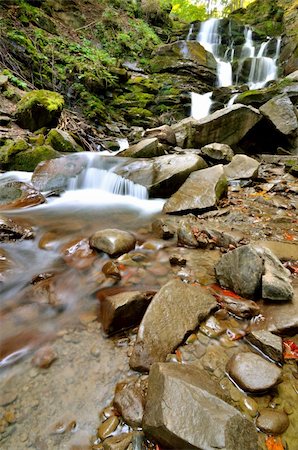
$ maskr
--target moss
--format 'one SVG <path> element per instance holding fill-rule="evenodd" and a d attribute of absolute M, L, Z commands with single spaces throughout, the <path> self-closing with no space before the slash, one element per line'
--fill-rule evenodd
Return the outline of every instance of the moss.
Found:
<path fill-rule="evenodd" d="M 12 157 L 20 152 L 27 150 L 29 146 L 27 142 L 23 139 L 19 139 L 15 141 L 9 140 L 8 139 L 5 143 L 0 149 L 0 166 L 4 165 L 4 166 L 9 163 L 9 162 Z"/>
<path fill-rule="evenodd" d="M 16 115 L 18 123 L 24 128 L 28 128 L 30 131 L 34 131 L 45 126 L 49 126 L 57 123 L 64 105 L 64 100 L 62 96 L 55 92 L 44 90 L 34 90 L 24 95 L 24 96 L 18 104 Z"/>
<path fill-rule="evenodd" d="M 241 103 L 247 105 L 252 105 L 257 107 L 265 103 L 269 100 L 274 96 L 279 94 L 283 92 L 284 88 L 293 84 L 291 80 L 285 78 L 282 80 L 271 85 L 271 86 L 256 90 L 248 90 L 238 95 L 235 100 L 235 103 Z"/>
<path fill-rule="evenodd" d="M 60 153 L 56 151 L 51 147 L 47 145 L 39 146 L 32 149 L 27 150 L 23 152 L 18 153 L 12 160 L 9 165 L 9 170 L 33 171 L 38 164 L 42 161 L 48 160 L 60 157 Z"/>
<path fill-rule="evenodd" d="M 66 132 L 62 130 L 56 129 L 51 129 L 46 139 L 46 144 L 50 145 L 55 150 L 61 152 L 78 152 L 83 151 L 83 148 L 79 146 L 71 136 Z"/>

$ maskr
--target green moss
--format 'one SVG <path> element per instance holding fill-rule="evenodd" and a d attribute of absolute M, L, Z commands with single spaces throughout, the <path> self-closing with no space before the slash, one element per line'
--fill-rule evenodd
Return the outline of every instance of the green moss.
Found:
<path fill-rule="evenodd" d="M 273 83 L 271 86 L 256 90 L 248 90 L 238 95 L 235 100 L 235 103 L 241 103 L 247 105 L 259 106 L 265 103 L 269 100 L 274 96 L 279 94 L 283 92 L 284 88 L 293 84 L 291 80 L 285 78 L 278 82 Z"/>
<path fill-rule="evenodd" d="M 39 146 L 32 149 L 22 152 L 18 153 L 12 160 L 9 165 L 9 170 L 33 171 L 38 164 L 42 161 L 48 160 L 60 157 L 60 153 L 56 151 L 51 147 L 47 145 Z"/>
<path fill-rule="evenodd" d="M 18 104 L 17 107 L 16 115 L 18 123 L 24 128 L 28 128 L 29 130 L 34 131 L 44 126 L 48 126 L 57 123 L 64 105 L 64 100 L 62 96 L 55 92 L 44 90 L 34 90 L 24 95 L 24 96 Z"/>
<path fill-rule="evenodd" d="M 29 146 L 27 142 L 23 139 L 19 139 L 15 141 L 9 140 L 8 139 L 5 143 L 0 149 L 0 162 L 1 166 L 9 163 L 9 162 L 12 157 L 20 152 L 27 150 Z"/>
<path fill-rule="evenodd" d="M 82 149 L 68 133 L 62 130 L 56 129 L 52 129 L 49 133 L 46 140 L 46 144 L 50 145 L 55 150 L 61 152 L 79 152 L 84 150 Z"/>

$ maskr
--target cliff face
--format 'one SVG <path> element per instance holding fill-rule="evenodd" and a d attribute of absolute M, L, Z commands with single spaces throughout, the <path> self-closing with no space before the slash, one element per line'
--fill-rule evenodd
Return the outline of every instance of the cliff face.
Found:
<path fill-rule="evenodd" d="M 285 75 L 286 75 L 298 69 L 298 0 L 278 0 L 278 5 L 284 10 L 283 21 L 284 32 L 283 37 L 283 45 L 281 55 L 281 60 L 283 64 L 284 70 Z"/>

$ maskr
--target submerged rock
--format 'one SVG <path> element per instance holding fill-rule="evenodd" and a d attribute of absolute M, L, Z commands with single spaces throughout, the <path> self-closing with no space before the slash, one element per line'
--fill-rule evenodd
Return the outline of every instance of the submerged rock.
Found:
<path fill-rule="evenodd" d="M 242 179 L 247 179 L 254 178 L 258 175 L 258 171 L 260 163 L 254 159 L 247 156 L 238 154 L 239 155 L 235 155 L 230 163 L 224 167 L 224 172 L 226 176 L 229 180 Z"/>
<path fill-rule="evenodd" d="M 270 408 L 266 408 L 261 410 L 259 415 L 256 420 L 256 426 L 262 431 L 267 434 L 279 435 L 285 432 L 289 425 L 289 419 L 287 415 L 284 411 L 277 410 Z"/>
<path fill-rule="evenodd" d="M 120 255 L 134 249 L 136 242 L 135 236 L 128 232 L 116 229 L 106 229 L 104 230 L 100 230 L 94 233 L 90 238 L 90 243 L 91 247 L 97 250 L 102 251 L 112 256 Z"/>
<path fill-rule="evenodd" d="M 171 196 L 166 202 L 163 209 L 164 213 L 179 213 L 194 210 L 203 210 L 214 208 L 222 197 L 226 194 L 227 188 L 227 182 L 222 165 L 218 165 L 213 167 L 194 172 L 189 177 L 176 193 Z"/>
<path fill-rule="evenodd" d="M 245 245 L 223 255 L 222 257 L 215 267 L 216 277 L 221 286 L 231 289 L 235 292 L 244 297 L 250 298 L 255 296 L 256 293 L 260 290 L 263 267 L 263 262 L 261 258 L 254 247 L 250 245 Z"/>
<path fill-rule="evenodd" d="M 136 161 L 128 162 L 127 164 L 116 171 L 117 174 L 129 179 L 134 182 L 142 185 L 148 188 L 150 196 L 154 197 L 159 196 L 165 197 L 174 193 L 182 185 L 189 175 L 190 173 L 207 167 L 207 165 L 203 159 L 199 156 L 194 154 L 189 154 L 185 155 L 167 155 L 145 160 L 141 159 Z"/>
<path fill-rule="evenodd" d="M 132 292 L 125 292 L 110 296 L 101 301 L 101 321 L 103 325 L 103 328 L 106 333 L 111 334 L 138 324 L 142 318 L 155 292 L 146 292 L 134 291 Z"/>
<path fill-rule="evenodd" d="M 26 239 L 30 239 L 34 238 L 34 233 L 32 227 L 26 227 L 23 225 L 19 224 L 12 220 L 12 219 L 0 216 L 0 242 L 13 240 Z"/>
<path fill-rule="evenodd" d="M 148 392 L 143 423 L 145 434 L 157 441 L 166 448 L 183 449 L 199 449 L 254 450 L 258 448 L 257 435 L 254 425 L 231 406 L 224 401 L 222 392 L 209 376 L 204 372 L 191 366 L 168 363 L 159 363 L 152 366 L 149 377 Z"/>
<path fill-rule="evenodd" d="M 7 210 L 19 208 L 25 208 L 33 206 L 38 205 L 46 201 L 43 195 L 28 184 L 22 182 L 16 181 L 0 184 L 0 210 Z"/>
<path fill-rule="evenodd" d="M 121 434 L 109 437 L 103 441 L 103 450 L 126 450 L 128 449 L 133 437 L 133 433 L 121 433 Z"/>
<path fill-rule="evenodd" d="M 227 371 L 229 375 L 241 389 L 247 392 L 258 393 L 266 392 L 277 384 L 280 380 L 282 371 L 275 364 L 271 363 L 255 353 L 246 352 L 244 353 L 239 353 L 233 356 L 229 361 L 227 365 Z"/>
<path fill-rule="evenodd" d="M 135 380 L 127 383 L 120 383 L 116 386 L 116 390 L 113 402 L 114 406 L 121 415 L 125 421 L 125 423 L 134 428 L 142 427 L 142 421 L 144 412 L 146 388 L 146 383 L 139 380 Z"/>
<path fill-rule="evenodd" d="M 22 127 L 27 128 L 31 131 L 35 131 L 45 126 L 56 125 L 61 114 L 64 104 L 64 98 L 58 93 L 46 90 L 33 90 L 33 91 L 26 93 L 20 101 L 17 106 L 16 116 L 18 124 Z"/>
<path fill-rule="evenodd" d="M 259 349 L 260 351 L 273 360 L 277 362 L 282 362 L 283 358 L 283 352 L 282 339 L 278 336 L 275 335 L 268 331 L 261 330 L 259 331 L 253 331 L 246 336 L 246 340 L 255 347 Z"/>
<path fill-rule="evenodd" d="M 213 296 L 204 289 L 198 286 L 191 286 L 186 284 L 179 280 L 172 280 L 162 287 L 152 300 L 141 322 L 138 333 L 137 338 L 130 361 L 130 366 L 136 370 L 147 371 L 154 362 L 165 361 L 167 354 L 173 351 L 182 341 L 186 334 L 197 327 L 217 305 L 217 303 Z"/>

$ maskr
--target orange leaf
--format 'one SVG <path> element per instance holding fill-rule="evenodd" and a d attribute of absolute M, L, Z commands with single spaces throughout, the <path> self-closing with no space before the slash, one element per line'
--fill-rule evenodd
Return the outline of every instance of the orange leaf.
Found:
<path fill-rule="evenodd" d="M 291 234 L 287 232 L 284 233 L 284 238 L 287 240 L 291 241 L 294 240 L 294 235 Z"/>
<path fill-rule="evenodd" d="M 274 436 L 268 436 L 265 441 L 267 449 L 270 450 L 284 450 L 284 445 L 283 447 L 282 441 L 280 437 L 275 438 Z"/>
<path fill-rule="evenodd" d="M 231 291 L 227 289 L 222 288 L 218 285 L 216 284 L 212 284 L 210 287 L 217 292 L 225 296 L 230 297 L 236 299 L 241 299 L 242 297 L 232 291 Z"/>
<path fill-rule="evenodd" d="M 292 340 L 288 339 L 283 341 L 284 349 L 284 355 L 283 353 L 284 359 L 298 359 L 298 346 Z"/>
<path fill-rule="evenodd" d="M 177 349 L 175 352 L 177 360 L 177 361 L 181 363 L 182 361 L 182 355 L 181 351 Z"/>

